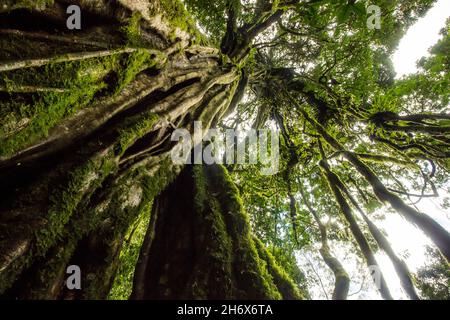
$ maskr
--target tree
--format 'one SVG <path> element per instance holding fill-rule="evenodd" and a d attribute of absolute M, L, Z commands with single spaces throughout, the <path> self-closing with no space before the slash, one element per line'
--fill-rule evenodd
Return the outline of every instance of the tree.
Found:
<path fill-rule="evenodd" d="M 428 263 L 427 266 L 421 268 L 416 275 L 416 280 L 424 298 L 434 300 L 448 300 L 450 296 L 449 287 L 449 274 L 448 266 L 445 261 L 437 250 L 430 247 L 428 247 L 426 253 L 431 263 Z"/>
<path fill-rule="evenodd" d="M 407 167 L 424 179 L 421 198 L 445 184 L 448 171 L 448 116 L 440 105 L 448 100 L 445 58 L 446 33 L 428 61 L 422 61 L 423 73 L 396 83 L 388 57 L 406 28 L 430 7 L 432 1 L 378 1 L 383 10 L 383 27 L 380 31 L 366 28 L 367 13 L 363 2 L 307 1 L 255 1 L 223 0 L 212 3 L 204 0 L 112 1 L 56 0 L 32 2 L 24 1 L 0 1 L 0 102 L 0 190 L 0 292 L 4 297 L 86 299 L 107 297 L 121 268 L 123 254 L 142 216 L 149 216 L 148 226 L 136 261 L 131 298 L 274 298 L 297 299 L 309 296 L 301 283 L 302 278 L 293 261 L 295 251 L 317 236 L 317 229 L 308 229 L 313 219 L 319 227 L 325 260 L 331 261 L 326 251 L 328 236 L 318 216 L 323 214 L 309 205 L 308 215 L 298 206 L 299 179 L 309 171 L 318 175 L 305 186 L 331 185 L 313 197 L 320 209 L 323 197 L 335 196 L 335 217 L 348 224 L 370 266 L 375 263 L 370 242 L 347 201 L 358 209 L 380 248 L 388 252 L 395 265 L 399 261 L 361 208 L 386 202 L 430 237 L 443 255 L 450 260 L 450 235 L 435 221 L 406 203 L 411 194 L 402 184 L 409 177 L 394 170 Z M 176 128 L 194 133 L 194 122 L 201 122 L 204 128 L 234 128 L 251 123 L 255 129 L 273 124 L 281 131 L 282 171 L 264 186 L 255 170 L 236 166 L 185 166 L 172 162 L 171 152 L 180 146 L 169 138 Z M 79 265 L 83 275 L 82 290 L 73 292 L 64 287 L 66 266 Z M 79 5 L 82 15 L 81 30 L 67 30 L 67 5 Z M 291 214 L 282 221 L 257 217 L 257 211 L 266 214 L 266 204 L 273 208 L 276 220 L 286 211 Z M 255 196 L 255 189 L 280 187 L 283 191 L 278 196 Z M 407 107 L 416 88 L 428 105 Z M 386 183 L 386 176 L 396 176 L 398 188 Z M 430 95 L 423 89 L 429 81 L 437 85 Z M 344 275 L 343 293 L 334 298 L 345 298 L 348 281 Z M 339 260 L 329 265 L 340 276 Z M 387 284 L 383 281 L 381 292 L 389 299 Z M 345 187 L 350 180 L 356 181 L 355 190 Z M 401 269 L 405 279 L 410 279 L 407 268 Z M 277 227 L 283 228 L 284 239 L 280 239 Z M 202 137 L 194 136 L 194 145 L 200 144 Z M 319 159 L 325 176 L 320 176 Z M 428 173 L 425 162 L 432 168 Z"/>

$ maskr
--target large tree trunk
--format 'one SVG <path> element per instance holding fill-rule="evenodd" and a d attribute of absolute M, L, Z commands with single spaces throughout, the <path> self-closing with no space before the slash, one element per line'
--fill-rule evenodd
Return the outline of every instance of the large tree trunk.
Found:
<path fill-rule="evenodd" d="M 297 287 L 282 269 L 278 267 L 271 255 L 259 241 L 251 236 L 249 221 L 243 210 L 238 191 L 222 166 L 188 166 L 172 185 L 156 198 L 150 224 L 137 266 L 134 280 L 133 299 L 293 299 L 300 299 L 301 295 Z"/>
<path fill-rule="evenodd" d="M 0 202 L 0 292 L 10 297 L 51 298 L 71 296 L 61 290 L 67 264 L 79 264 L 87 276 L 80 298 L 94 298 L 105 297 L 113 277 L 118 253 L 126 230 L 144 208 L 181 169 L 170 160 L 170 152 L 175 145 L 169 138 L 175 126 L 192 130 L 194 120 L 203 121 L 205 128 L 216 122 L 227 109 L 239 79 L 234 65 L 222 65 L 218 50 L 193 44 L 194 38 L 166 21 L 162 10 L 155 19 L 147 7 L 141 8 L 134 1 L 118 1 L 113 5 L 99 1 L 69 1 L 81 6 L 84 18 L 82 31 L 69 34 L 65 28 L 65 1 L 59 1 L 44 10 L 20 10 L 1 13 L 0 25 L 2 48 L 0 78 L 6 89 L 1 91 L 0 174 L 2 196 Z M 140 35 L 140 44 L 132 45 L 125 29 Z M 132 25 L 138 10 L 142 17 L 139 27 Z"/>
<path fill-rule="evenodd" d="M 216 123 L 237 100 L 235 93 L 240 77 L 237 65 L 245 57 L 246 45 L 242 45 L 233 63 L 223 61 L 218 50 L 206 46 L 188 23 L 176 27 L 172 13 L 167 13 L 158 1 L 58 0 L 46 7 L 30 8 L 28 0 L 0 8 L 0 82 L 0 182 L 0 295 L 8 298 L 85 299 L 106 297 L 114 277 L 125 233 L 150 202 L 177 176 L 182 168 L 171 161 L 170 154 L 176 144 L 169 140 L 174 128 L 184 128 L 192 133 L 194 121 L 203 121 L 204 130 Z M 244 219 L 225 223 L 234 230 L 223 230 L 228 208 L 210 213 L 196 210 L 178 212 L 181 220 L 173 220 L 177 216 L 176 207 L 167 212 L 167 192 L 155 201 L 155 245 L 166 245 L 159 230 L 172 225 L 167 240 L 171 240 L 178 230 L 185 232 L 190 241 L 175 243 L 171 250 L 201 249 L 205 245 L 200 238 L 211 238 L 214 232 L 221 232 L 229 246 L 222 242 L 212 249 L 216 250 L 182 266 L 170 265 L 162 271 L 153 262 L 145 268 L 156 268 L 154 273 L 140 275 L 145 289 L 151 283 L 158 283 L 177 269 L 186 272 L 194 262 L 203 266 L 184 286 L 178 297 L 222 297 L 299 298 L 295 291 L 283 291 L 290 284 L 263 251 L 259 256 Z M 80 5 L 83 15 L 83 30 L 67 32 L 65 7 L 72 4 Z M 82 290 L 77 292 L 65 290 L 66 267 L 72 264 L 80 265 L 82 272 Z M 188 257 L 186 251 L 172 257 L 164 250 L 156 254 L 152 241 L 151 254 L 159 257 L 160 268 Z M 175 292 L 146 290 L 139 298 L 177 296 Z M 219 252 L 229 255 L 227 261 L 218 259 L 214 265 L 205 264 Z M 226 274 L 234 279 L 216 279 L 220 267 L 232 268 Z M 228 291 L 214 291 L 212 285 L 224 281 L 221 287 L 230 286 Z M 203 292 L 191 291 L 201 279 Z M 195 220 L 190 223 L 182 220 L 184 214 Z M 176 277 L 168 282 L 167 287 L 180 280 Z M 202 227 L 202 232 L 190 233 L 194 228 Z M 282 283 L 278 290 L 272 278 Z M 236 215 L 242 213 L 235 203 Z"/>

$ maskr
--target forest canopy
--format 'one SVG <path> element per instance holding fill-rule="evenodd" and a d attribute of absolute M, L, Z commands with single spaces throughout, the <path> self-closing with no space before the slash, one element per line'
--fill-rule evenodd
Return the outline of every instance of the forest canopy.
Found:
<path fill-rule="evenodd" d="M 450 235 L 443 223 L 449 208 L 450 134 L 449 90 L 450 84 L 450 18 L 440 33 L 440 39 L 418 63 L 418 72 L 397 79 L 391 58 L 407 30 L 435 4 L 433 0 L 135 0 L 62 0 L 18 1 L 0 0 L 0 263 L 0 298 L 14 299 L 312 299 L 318 289 L 329 299 L 350 299 L 356 269 L 369 284 L 365 289 L 384 299 L 450 299 Z M 411 225 L 429 239 L 425 266 L 412 273 L 404 255 L 391 244 L 391 235 L 381 227 L 385 218 L 396 216 L 400 225 Z M 173 136 L 192 136 L 192 151 L 185 164 L 173 161 L 183 142 Z M 402 296 L 396 294 L 378 259 L 386 256 L 400 282 Z M 76 291 L 68 286 L 67 266 L 78 266 L 82 281 Z M 230 150 L 216 145 L 218 136 L 240 131 L 231 140 Z M 197 151 L 211 150 L 215 163 L 195 162 Z M 440 203 L 439 220 L 431 206 L 422 205 L 431 198 Z M 307 263 L 333 279 L 301 270 Z M 276 161 L 274 173 L 265 170 L 268 161 Z M 356 262 L 356 268 L 341 257 L 345 254 Z M 213 129 L 217 138 L 204 139 Z M 273 139 L 262 137 L 268 131 Z"/>

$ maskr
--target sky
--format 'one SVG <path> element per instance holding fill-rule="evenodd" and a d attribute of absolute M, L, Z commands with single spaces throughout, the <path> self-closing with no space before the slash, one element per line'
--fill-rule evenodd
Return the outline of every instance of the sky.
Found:
<path fill-rule="evenodd" d="M 398 78 L 413 73 L 417 71 L 416 63 L 421 57 L 429 55 L 428 51 L 442 36 L 438 33 L 445 25 L 445 21 L 450 15 L 450 0 L 438 0 L 425 16 L 418 20 L 408 31 L 401 41 L 392 58 Z M 425 245 L 432 243 L 424 234 L 397 214 L 388 212 L 385 215 L 386 219 L 377 223 L 385 232 L 393 248 L 405 261 L 413 274 L 425 263 Z M 349 292 L 349 299 L 381 299 L 373 285 L 367 271 L 361 268 L 361 263 L 358 264 L 350 248 L 342 248 L 342 242 L 332 247 L 334 254 L 344 265 L 352 281 Z M 298 262 L 303 271 L 317 279 L 319 283 L 310 289 L 313 299 L 326 299 L 323 287 L 328 290 L 328 298 L 330 298 L 334 283 L 334 278 L 331 272 L 323 262 L 318 252 L 320 245 L 312 250 L 303 250 L 299 253 Z M 394 299 L 408 299 L 403 291 L 395 271 L 388 257 L 380 251 L 376 257 Z M 430 215 L 450 232 L 450 213 L 444 211 L 438 204 L 442 199 L 424 199 L 417 205 L 419 210 Z M 449 187 L 447 190 L 441 191 L 441 196 L 445 193 L 449 196 Z"/>
<path fill-rule="evenodd" d="M 399 45 L 398 49 L 393 56 L 393 61 L 397 75 L 397 79 L 407 74 L 413 73 L 417 70 L 416 65 L 416 61 L 422 57 L 428 55 L 428 49 L 435 44 L 440 37 L 439 32 L 445 25 L 445 21 L 450 15 L 450 0 L 438 0 L 433 7 L 427 12 L 426 16 L 422 18 L 408 30 L 407 34 L 403 37 Z"/>

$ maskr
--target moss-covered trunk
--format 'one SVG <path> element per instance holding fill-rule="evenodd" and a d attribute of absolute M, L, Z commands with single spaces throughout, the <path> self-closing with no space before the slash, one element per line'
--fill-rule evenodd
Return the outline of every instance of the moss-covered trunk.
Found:
<path fill-rule="evenodd" d="M 215 124 L 242 95 L 242 88 L 236 92 L 240 78 L 239 65 L 245 57 L 224 60 L 219 50 L 209 47 L 187 15 L 179 1 L 83 0 L 57 1 L 0 1 L 0 294 L 3 298 L 58 299 L 105 299 L 114 280 L 125 236 L 137 219 L 144 214 L 153 200 L 182 169 L 170 160 L 170 154 L 176 144 L 169 139 L 175 128 L 184 128 L 192 133 L 194 121 L 202 121 L 205 129 Z M 185 296 L 215 296 L 204 286 L 221 282 L 216 278 L 220 268 L 231 268 L 221 286 L 230 288 L 214 295 L 243 296 L 242 290 L 247 286 L 247 297 L 280 298 L 280 294 L 263 265 L 248 231 L 248 226 L 236 202 L 237 221 L 225 221 L 228 208 L 218 208 L 210 212 L 194 210 L 186 213 L 197 222 L 174 223 L 173 218 L 161 204 L 168 191 L 155 202 L 158 227 L 174 227 L 168 233 L 174 235 L 178 229 L 186 233 L 186 242 L 180 240 L 173 250 L 181 250 L 189 242 L 199 248 L 205 245 L 201 237 L 212 238 L 216 231 L 225 237 L 227 245 L 218 238 L 216 246 L 210 248 L 229 256 L 227 260 L 217 258 L 211 269 L 205 269 L 184 284 Z M 79 265 L 82 272 L 82 291 L 68 291 L 64 284 L 67 265 Z M 67 31 L 67 5 L 80 5 L 83 15 L 82 30 Z M 212 256 L 206 255 L 184 266 L 169 266 L 186 272 L 194 262 L 206 268 Z M 164 281 L 163 271 L 144 276 L 145 283 Z M 158 255 L 161 269 L 171 260 L 166 251 L 159 251 Z M 223 206 L 226 201 L 211 197 L 211 205 L 203 197 L 203 206 Z M 188 291 L 202 280 L 202 292 Z M 162 293 L 146 292 L 144 297 L 163 297 Z M 163 244 L 159 230 L 155 235 L 155 243 Z M 194 226 L 202 231 L 189 234 Z M 174 257 L 186 259 L 184 253 Z M 234 261 L 235 256 L 246 260 Z"/>
<path fill-rule="evenodd" d="M 284 271 L 278 267 L 274 259 L 261 242 L 251 235 L 249 222 L 243 207 L 237 190 L 224 168 L 220 166 L 188 166 L 171 186 L 156 198 L 150 224 L 138 263 L 134 281 L 132 299 L 298 299 L 302 297 L 298 288 Z"/>
<path fill-rule="evenodd" d="M 125 233 L 153 199 L 181 169 L 170 160 L 170 152 L 176 146 L 169 138 L 176 127 L 192 130 L 194 121 L 203 121 L 205 127 L 212 125 L 225 113 L 233 97 L 239 78 L 236 66 L 222 63 L 219 51 L 205 45 L 187 17 L 175 17 L 160 2 L 108 1 L 79 1 L 48 1 L 46 6 L 37 6 L 31 1 L 7 2 L 0 12 L 0 200 L 0 296 L 11 298 L 105 298 L 111 286 Z M 80 265 L 83 277 L 82 292 L 64 292 L 66 267 L 72 264 Z M 83 29 L 78 31 L 67 32 L 65 10 L 68 4 L 79 4 L 83 13 Z"/>

